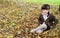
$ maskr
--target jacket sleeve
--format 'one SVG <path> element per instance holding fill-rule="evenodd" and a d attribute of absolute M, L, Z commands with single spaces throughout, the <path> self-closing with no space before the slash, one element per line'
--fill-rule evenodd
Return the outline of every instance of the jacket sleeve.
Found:
<path fill-rule="evenodd" d="M 52 19 L 53 21 L 52 20 L 53 25 L 59 24 L 58 23 L 58 18 L 57 20 L 55 16 L 54 15 Z"/>
<path fill-rule="evenodd" d="M 41 23 L 42 25 L 43 20 L 42 22 L 42 16 L 41 13 L 38 19 L 38 27 Z"/>
<path fill-rule="evenodd" d="M 58 19 L 55 19 L 57 18 L 53 15 L 49 15 L 51 16 L 48 18 L 49 19 L 45 21 L 45 24 L 50 26 L 54 26 L 54 25 L 58 24 Z"/>

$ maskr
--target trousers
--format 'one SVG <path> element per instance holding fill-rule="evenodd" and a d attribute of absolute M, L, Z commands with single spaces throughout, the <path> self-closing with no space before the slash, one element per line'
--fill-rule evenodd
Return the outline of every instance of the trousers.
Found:
<path fill-rule="evenodd" d="M 41 33 L 45 30 L 47 29 L 47 25 L 44 23 L 42 24 L 41 24 L 37 27 L 31 30 L 30 32 L 35 32 L 36 30 L 36 33 Z"/>

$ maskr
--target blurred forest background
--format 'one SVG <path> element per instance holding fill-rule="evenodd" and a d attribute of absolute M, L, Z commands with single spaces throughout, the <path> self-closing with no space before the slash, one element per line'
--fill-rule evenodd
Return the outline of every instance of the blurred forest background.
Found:
<path fill-rule="evenodd" d="M 59 9 L 60 0 L 0 0 L 0 38 L 60 38 L 60 7 Z M 40 9 L 43 4 L 45 4 L 46 3 L 50 4 L 51 8 L 51 10 L 50 10 L 52 14 L 54 14 L 59 21 L 59 23 L 50 30 L 48 32 L 44 32 L 42 35 L 34 33 L 34 34 L 29 33 L 30 30 L 38 26 L 38 18 L 40 13 L 41 13 Z"/>

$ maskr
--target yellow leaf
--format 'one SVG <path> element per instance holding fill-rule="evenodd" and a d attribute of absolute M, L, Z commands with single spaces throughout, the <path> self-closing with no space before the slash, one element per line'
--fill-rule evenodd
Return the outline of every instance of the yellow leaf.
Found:
<path fill-rule="evenodd" d="M 3 38 L 3 36 L 4 35 L 0 34 L 0 38 Z"/>
<path fill-rule="evenodd" d="M 39 33 L 37 37 L 37 38 L 41 38 L 39 35 Z"/>
<path fill-rule="evenodd" d="M 42 33 L 45 34 L 48 32 L 48 31 L 44 32 Z"/>

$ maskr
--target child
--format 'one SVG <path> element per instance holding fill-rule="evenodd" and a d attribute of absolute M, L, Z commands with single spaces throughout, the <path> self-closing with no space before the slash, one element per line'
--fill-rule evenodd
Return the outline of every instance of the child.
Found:
<path fill-rule="evenodd" d="M 50 5 L 46 4 L 44 4 L 41 8 L 42 13 L 40 15 L 38 21 L 38 25 L 40 25 L 36 28 L 31 30 L 30 32 L 34 33 L 32 32 L 41 33 L 46 30 L 50 30 L 51 27 L 50 26 L 56 25 L 58 21 L 57 20 L 54 15 L 50 14 L 49 9 L 50 11 Z"/>

